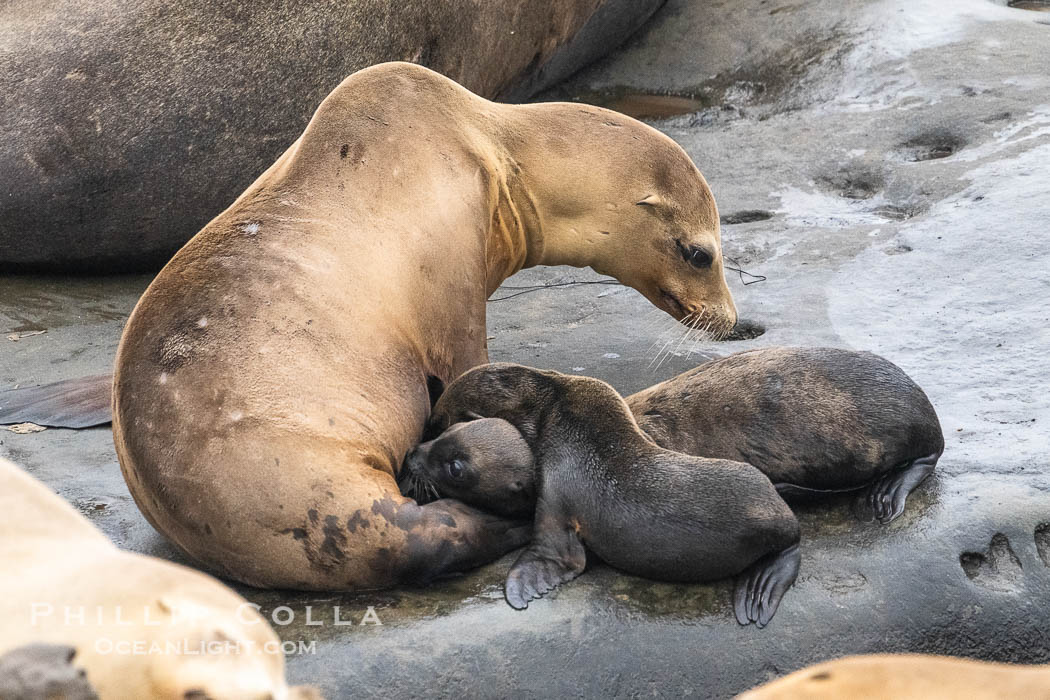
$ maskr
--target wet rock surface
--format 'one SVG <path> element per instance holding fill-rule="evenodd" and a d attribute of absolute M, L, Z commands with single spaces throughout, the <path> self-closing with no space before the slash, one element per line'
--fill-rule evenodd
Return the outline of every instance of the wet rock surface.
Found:
<path fill-rule="evenodd" d="M 948 445 L 936 473 L 910 497 L 904 516 L 887 526 L 857 522 L 847 499 L 798 506 L 803 536 L 801 576 L 767 629 L 740 628 L 732 618 L 729 585 L 668 585 L 622 575 L 594 561 L 582 577 L 519 614 L 502 602 L 502 581 L 514 557 L 429 587 L 356 595 L 308 595 L 238 589 L 269 613 L 291 623 L 275 627 L 285 641 L 317 641 L 315 652 L 289 656 L 290 679 L 320 684 L 328 696 L 633 697 L 643 695 L 725 697 L 813 662 L 853 652 L 912 651 L 1021 662 L 1050 662 L 1050 436 L 1049 347 L 1050 229 L 1050 58 L 1046 14 L 981 0 L 954 3 L 950 14 L 936 0 L 695 2 L 671 0 L 642 34 L 621 51 L 558 90 L 556 98 L 629 88 L 640 93 L 708 95 L 702 110 L 653 122 L 685 146 L 710 182 L 724 216 L 723 243 L 735 266 L 768 279 L 744 286 L 735 272 L 729 282 L 750 331 L 727 343 L 695 342 L 632 289 L 598 284 L 542 289 L 488 305 L 491 358 L 601 377 L 628 394 L 720 354 L 775 344 L 830 345 L 876 351 L 898 364 L 926 390 L 940 415 Z M 44 329 L 48 332 L 11 341 L 0 335 L 0 385 L 43 382 L 106 371 L 125 316 L 148 277 L 71 282 L 29 278 L 0 279 L 0 330 Z M 129 498 L 106 429 L 16 434 L 0 431 L 0 451 L 74 502 L 121 546 L 178 560 L 178 554 L 148 526 Z M 589 271 L 551 268 L 523 271 L 507 287 L 598 279 Z M 370 605 L 383 625 L 363 624 Z"/>

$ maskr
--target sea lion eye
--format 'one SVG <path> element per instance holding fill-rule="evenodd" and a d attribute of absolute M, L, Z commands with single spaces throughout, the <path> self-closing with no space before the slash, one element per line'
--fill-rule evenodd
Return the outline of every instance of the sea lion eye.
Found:
<path fill-rule="evenodd" d="M 710 268 L 713 262 L 713 255 L 706 250 L 702 248 L 694 246 L 687 246 L 676 240 L 676 246 L 685 261 L 697 269 L 706 269 Z"/>
<path fill-rule="evenodd" d="M 464 471 L 462 463 L 458 460 L 452 460 L 446 463 L 446 470 L 449 476 L 454 479 L 460 479 L 463 475 L 463 471 Z"/>

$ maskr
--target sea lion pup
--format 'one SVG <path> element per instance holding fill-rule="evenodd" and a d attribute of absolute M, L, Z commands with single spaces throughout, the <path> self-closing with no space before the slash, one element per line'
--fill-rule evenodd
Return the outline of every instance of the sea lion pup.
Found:
<path fill-rule="evenodd" d="M 535 466 L 521 459 L 515 479 L 525 480 L 534 468 L 538 482 L 533 539 L 508 574 L 504 596 L 516 610 L 579 575 L 586 565 L 585 544 L 606 563 L 630 573 L 656 579 L 695 582 L 709 581 L 739 575 L 733 599 L 737 621 L 765 626 L 773 616 L 785 591 L 794 581 L 799 567 L 799 525 L 767 477 L 749 464 L 688 456 L 658 447 L 641 432 L 623 399 L 611 386 L 599 380 L 503 363 L 473 368 L 452 383 L 436 404 L 428 431 L 435 432 L 474 416 L 503 419 L 515 427 L 533 452 Z M 435 446 L 428 451 L 434 461 L 443 457 Z"/>
<path fill-rule="evenodd" d="M 438 74 L 411 63 L 377 65 L 349 76 L 322 104 L 299 140 L 232 205 L 181 249 L 146 290 L 125 326 L 114 367 L 114 443 L 131 494 L 150 523 L 194 559 L 220 574 L 254 586 L 317 590 L 357 590 L 392 586 L 478 566 L 527 541 L 529 528 L 447 499 L 422 507 L 401 495 L 394 479 L 405 454 L 416 444 L 440 388 L 467 369 L 486 361 L 486 299 L 505 278 L 526 266 L 566 264 L 591 267 L 641 291 L 652 303 L 683 322 L 725 331 L 737 317 L 722 269 L 717 208 L 703 178 L 681 147 L 653 128 L 608 110 L 576 104 L 499 105 L 480 98 Z"/>
<path fill-rule="evenodd" d="M 1003 700 L 1050 698 L 1050 665 L 1028 666 L 986 662 L 969 659 L 913 654 L 902 655 L 881 654 L 847 657 L 811 666 L 739 695 L 740 700 L 837 700 L 847 698 L 863 698 L 867 700 Z"/>
<path fill-rule="evenodd" d="M 253 605 L 211 577 L 184 566 L 120 550 L 68 503 L 10 462 L 0 458 L 0 557 L 9 571 L 0 580 L 0 698 L 7 688 L 52 680 L 72 697 L 92 697 L 91 687 L 102 700 L 145 698 L 184 700 L 189 698 L 303 700 L 320 698 L 313 688 L 287 686 L 281 641 Z M 86 672 L 86 683 L 81 683 L 78 668 Z"/>
<path fill-rule="evenodd" d="M 453 498 L 488 511 L 513 518 L 531 518 L 536 508 L 536 477 L 531 449 L 514 425 L 500 418 L 480 418 L 452 425 L 437 438 L 420 444 L 407 456 L 399 483 L 403 484 L 406 495 L 418 495 L 419 499 Z"/>
<path fill-rule="evenodd" d="M 641 428 L 662 447 L 698 456 L 744 461 L 763 471 L 785 496 L 802 491 L 847 491 L 865 488 L 855 504 L 858 517 L 888 523 L 903 513 L 908 494 L 931 474 L 945 446 L 937 415 L 925 393 L 900 368 L 875 354 L 831 348 L 772 347 L 742 352 L 712 361 L 626 398 Z"/>

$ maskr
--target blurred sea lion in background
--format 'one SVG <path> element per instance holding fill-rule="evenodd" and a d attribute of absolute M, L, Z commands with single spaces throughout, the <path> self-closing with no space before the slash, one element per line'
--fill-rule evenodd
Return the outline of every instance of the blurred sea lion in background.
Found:
<path fill-rule="evenodd" d="M 405 59 L 430 67 L 485 97 L 523 99 L 554 83 L 615 48 L 662 5 L 665 0 L 327 0 L 237 2 L 145 0 L 12 0 L 0 4 L 0 207 L 0 270 L 96 273 L 156 269 L 270 165 L 304 128 L 316 104 L 349 74 L 376 63 Z"/>

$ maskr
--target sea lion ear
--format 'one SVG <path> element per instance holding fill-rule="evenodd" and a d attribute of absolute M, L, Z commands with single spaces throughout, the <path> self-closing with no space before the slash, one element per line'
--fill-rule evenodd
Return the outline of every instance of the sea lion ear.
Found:
<path fill-rule="evenodd" d="M 515 481 L 510 484 L 510 490 L 513 492 L 521 492 L 524 488 L 524 484 L 520 481 Z"/>
<path fill-rule="evenodd" d="M 636 205 L 641 206 L 645 206 L 654 207 L 658 205 L 663 203 L 663 199 L 657 194 L 650 194 L 636 203 Z"/>

